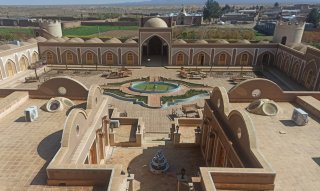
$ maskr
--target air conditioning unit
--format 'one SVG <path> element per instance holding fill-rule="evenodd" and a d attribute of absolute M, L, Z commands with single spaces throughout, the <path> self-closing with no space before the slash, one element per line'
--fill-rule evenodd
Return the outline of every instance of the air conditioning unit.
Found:
<path fill-rule="evenodd" d="M 299 108 L 295 108 L 292 115 L 292 119 L 297 125 L 302 126 L 306 125 L 308 122 L 308 113 L 307 113 L 303 110 Z"/>
<path fill-rule="evenodd" d="M 30 106 L 32 107 L 28 107 L 25 111 L 25 121 L 30 122 L 31 122 L 38 118 L 38 111 L 37 106 Z"/>

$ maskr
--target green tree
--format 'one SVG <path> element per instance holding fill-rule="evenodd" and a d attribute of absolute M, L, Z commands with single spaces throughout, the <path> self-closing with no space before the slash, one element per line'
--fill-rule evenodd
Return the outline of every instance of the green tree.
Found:
<path fill-rule="evenodd" d="M 306 19 L 306 22 L 311 23 L 313 23 L 315 27 L 319 26 L 320 18 L 320 14 L 318 9 L 315 8 L 314 7 L 308 15 Z"/>
<path fill-rule="evenodd" d="M 227 4 L 221 9 L 222 13 L 227 13 L 232 11 L 231 7 Z"/>
<path fill-rule="evenodd" d="M 278 7 L 277 8 L 279 7 L 279 3 L 277 1 L 274 5 L 274 7 Z"/>
<path fill-rule="evenodd" d="M 203 16 L 205 20 L 211 20 L 213 18 L 219 18 L 222 14 L 222 12 L 218 2 L 216 1 L 211 0 L 207 0 L 207 2 L 205 4 L 203 11 Z"/>

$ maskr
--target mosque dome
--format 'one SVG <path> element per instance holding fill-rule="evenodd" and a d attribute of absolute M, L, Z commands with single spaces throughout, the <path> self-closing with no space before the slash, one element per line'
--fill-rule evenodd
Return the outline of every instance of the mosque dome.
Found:
<path fill-rule="evenodd" d="M 168 26 L 166 22 L 160 18 L 152 18 L 148 20 L 147 20 L 144 25 L 144 27 L 159 28 L 168 28 Z"/>

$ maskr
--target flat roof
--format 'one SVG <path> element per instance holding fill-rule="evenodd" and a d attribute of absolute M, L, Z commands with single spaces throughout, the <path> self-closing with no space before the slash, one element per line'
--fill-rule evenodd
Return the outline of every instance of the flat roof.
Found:
<path fill-rule="evenodd" d="M 305 126 L 297 126 L 291 119 L 293 109 L 298 106 L 285 102 L 278 103 L 280 110 L 279 114 L 275 116 L 265 116 L 257 115 L 247 112 L 252 120 L 255 130 L 257 146 L 261 154 L 264 156 L 276 173 L 275 186 L 275 190 L 292 190 L 293 188 L 296 190 L 318 190 L 320 187 L 320 183 L 319 179 L 320 175 L 320 123 L 314 118 L 309 116 L 309 123 Z M 232 109 L 245 109 L 250 103 L 231 103 Z"/>
<path fill-rule="evenodd" d="M 66 117 L 66 111 L 51 113 L 38 109 L 39 114 L 39 118 L 33 122 L 25 122 L 24 111 L 28 106 L 37 106 L 39 108 L 45 104 L 48 100 L 34 99 L 28 99 L 26 102 L 9 114 L 0 120 L 0 169 L 0 190 L 22 190 L 29 189 L 34 190 L 46 188 L 52 188 L 57 189 L 57 187 L 51 187 L 46 185 L 47 180 L 46 171 L 47 166 L 60 147 L 60 142 L 62 134 L 62 131 Z M 92 187 L 75 187 L 78 189 L 87 190 L 92 190 Z"/>

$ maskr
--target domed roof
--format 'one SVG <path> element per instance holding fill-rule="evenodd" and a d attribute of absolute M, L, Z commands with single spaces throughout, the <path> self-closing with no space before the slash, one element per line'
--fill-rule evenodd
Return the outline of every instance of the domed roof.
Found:
<path fill-rule="evenodd" d="M 115 38 L 112 38 L 106 41 L 104 42 L 107 43 L 122 43 L 119 39 Z"/>
<path fill-rule="evenodd" d="M 251 44 L 250 41 L 249 41 L 245 39 L 241 39 L 243 40 L 238 40 L 237 43 L 247 44 Z"/>
<path fill-rule="evenodd" d="M 86 40 L 85 43 L 99 43 L 97 41 L 93 39 L 88 39 L 90 40 Z"/>
<path fill-rule="evenodd" d="M 65 36 L 61 38 L 65 39 L 63 40 L 69 40 L 70 38 Z"/>
<path fill-rule="evenodd" d="M 53 38 L 57 41 L 60 42 L 64 42 L 67 41 L 63 38 L 55 37 L 57 38 Z"/>
<path fill-rule="evenodd" d="M 228 41 L 223 39 L 218 39 L 220 40 L 216 40 L 215 43 L 222 44 L 229 44 L 229 42 Z"/>
<path fill-rule="evenodd" d="M 198 40 L 193 43 L 200 44 L 208 44 L 208 42 L 204 40 Z"/>
<path fill-rule="evenodd" d="M 99 38 L 92 38 L 89 40 L 93 40 L 97 43 L 103 43 L 103 41 Z"/>
<path fill-rule="evenodd" d="M 128 39 L 124 42 L 127 43 L 135 44 L 138 43 L 134 40 L 132 39 Z"/>
<path fill-rule="evenodd" d="M 174 41 L 173 44 L 187 44 L 187 42 L 181 39 L 178 39 Z"/>
<path fill-rule="evenodd" d="M 144 23 L 144 27 L 160 28 L 168 28 L 168 26 L 166 22 L 160 18 L 151 18 Z"/>
<path fill-rule="evenodd" d="M 27 40 L 27 42 L 32 43 L 37 43 L 38 42 L 35 38 L 31 38 Z"/>
<path fill-rule="evenodd" d="M 79 38 L 74 38 L 70 39 L 66 42 L 71 43 L 82 43 L 85 41 L 83 39 Z"/>
<path fill-rule="evenodd" d="M 47 39 L 43 37 L 39 36 L 35 38 L 38 42 L 43 42 L 47 41 Z"/>
<path fill-rule="evenodd" d="M 47 40 L 46 42 L 58 42 L 58 41 L 52 38 L 52 39 Z"/>

